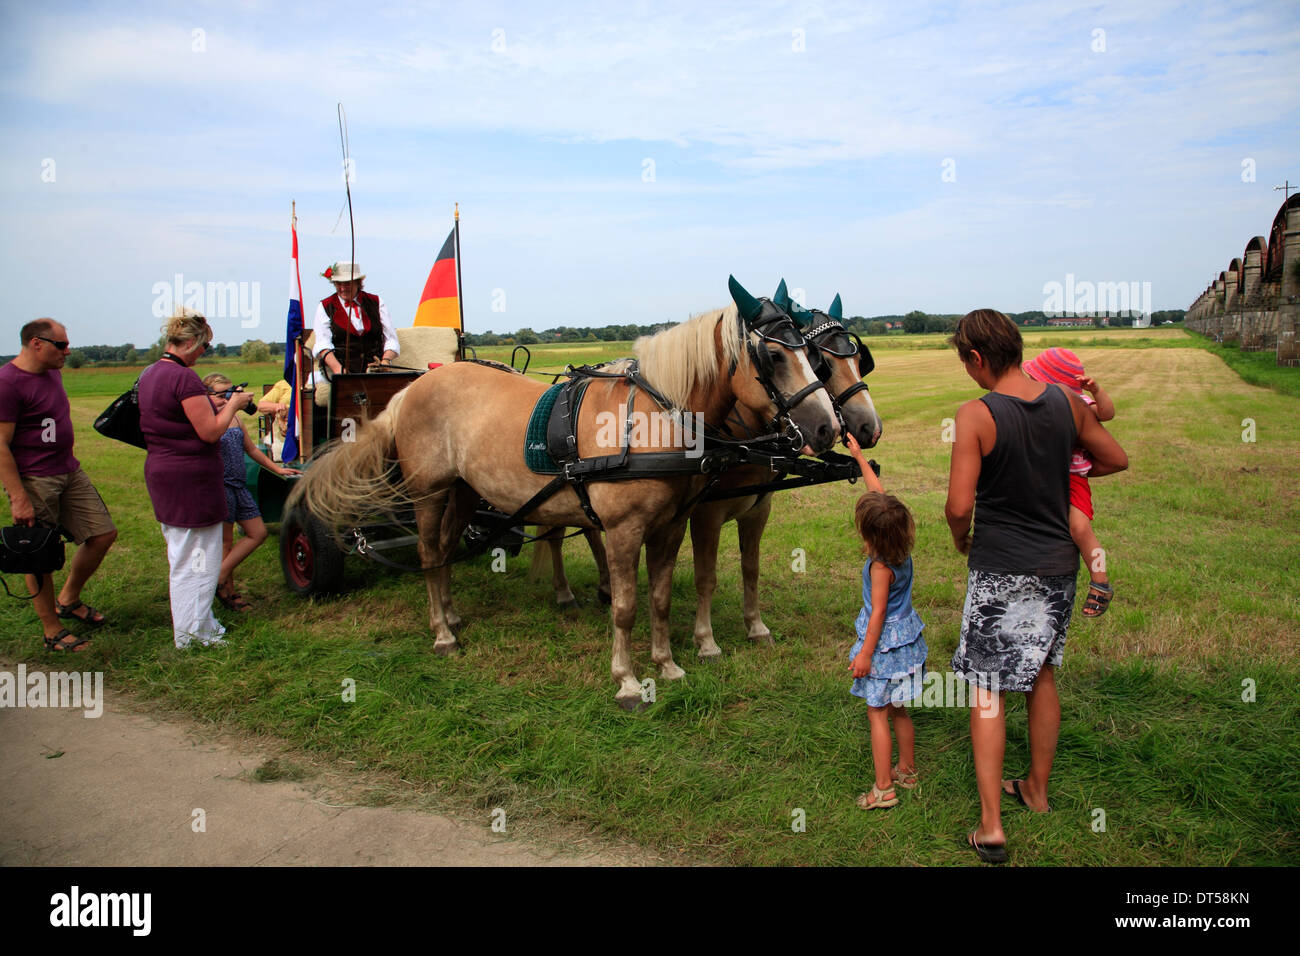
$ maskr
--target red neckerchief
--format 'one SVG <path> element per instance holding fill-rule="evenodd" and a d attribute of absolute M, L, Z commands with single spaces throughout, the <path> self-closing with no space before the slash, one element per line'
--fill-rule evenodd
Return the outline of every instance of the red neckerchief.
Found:
<path fill-rule="evenodd" d="M 371 328 L 370 321 L 361 305 L 361 292 L 357 292 L 357 297 L 351 304 L 343 299 L 341 293 L 335 293 L 349 321 L 346 326 L 348 333 L 355 333 L 355 327 L 350 322 L 354 310 L 362 322 L 362 330 L 360 334 L 370 333 Z"/>

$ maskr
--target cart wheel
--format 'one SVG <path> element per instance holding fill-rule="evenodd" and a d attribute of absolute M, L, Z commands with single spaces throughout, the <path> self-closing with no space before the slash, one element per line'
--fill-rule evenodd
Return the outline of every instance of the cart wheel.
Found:
<path fill-rule="evenodd" d="M 295 509 L 283 519 L 280 535 L 280 557 L 286 583 L 291 590 L 303 597 L 336 591 L 342 585 L 344 556 L 331 532 L 322 522 L 300 509 Z"/>

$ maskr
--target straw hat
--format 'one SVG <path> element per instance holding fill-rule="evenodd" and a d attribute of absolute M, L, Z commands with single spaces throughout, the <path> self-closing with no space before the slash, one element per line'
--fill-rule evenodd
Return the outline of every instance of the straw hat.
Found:
<path fill-rule="evenodd" d="M 358 263 L 338 261 L 332 264 L 322 273 L 323 277 L 334 283 L 365 280 L 365 276 Z"/>

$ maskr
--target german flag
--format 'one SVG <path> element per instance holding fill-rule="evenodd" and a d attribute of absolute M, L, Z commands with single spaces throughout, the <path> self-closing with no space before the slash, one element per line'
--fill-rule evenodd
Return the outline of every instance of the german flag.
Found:
<path fill-rule="evenodd" d="M 424 287 L 413 325 L 417 327 L 423 326 L 444 327 L 460 329 L 460 319 L 455 242 L 455 227 L 449 234 L 430 272 Z"/>

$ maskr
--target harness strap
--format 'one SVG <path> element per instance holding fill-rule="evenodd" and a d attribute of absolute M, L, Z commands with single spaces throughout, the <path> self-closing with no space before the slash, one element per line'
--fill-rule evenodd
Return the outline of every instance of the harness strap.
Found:
<path fill-rule="evenodd" d="M 865 381 L 859 380 L 847 388 L 838 396 L 834 399 L 838 406 L 842 406 L 847 400 L 860 391 L 870 391 Z"/>

